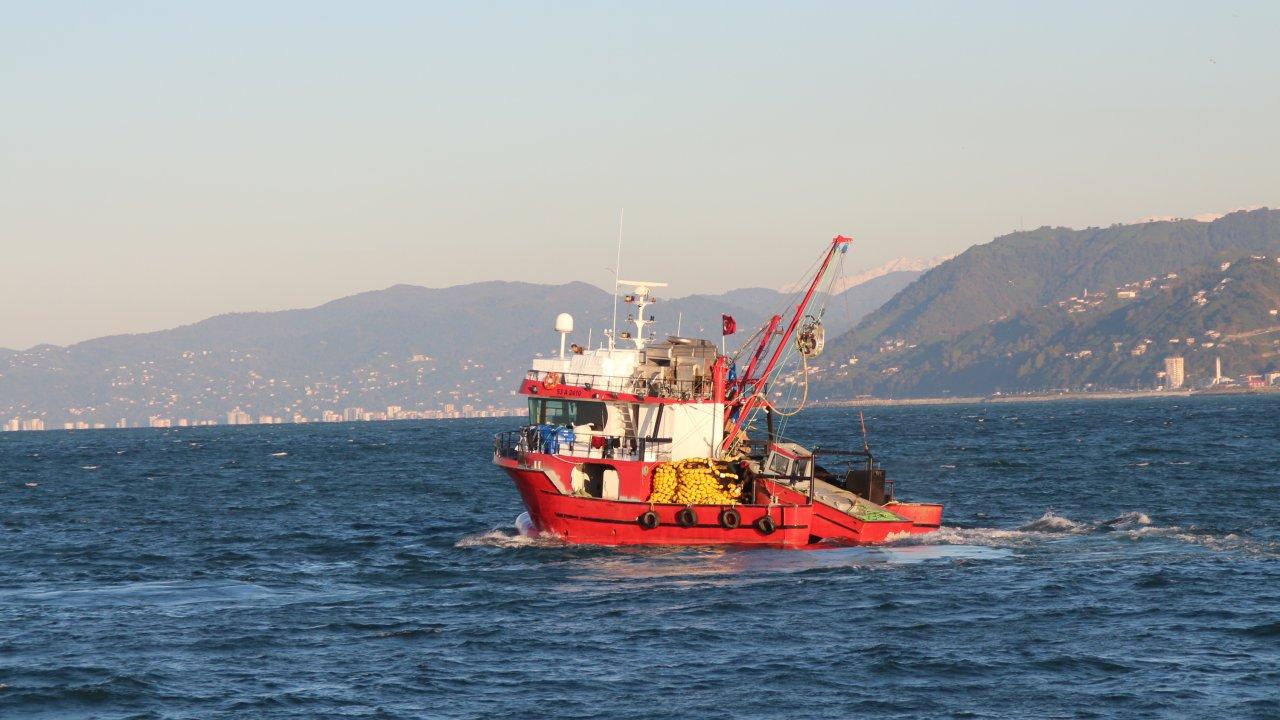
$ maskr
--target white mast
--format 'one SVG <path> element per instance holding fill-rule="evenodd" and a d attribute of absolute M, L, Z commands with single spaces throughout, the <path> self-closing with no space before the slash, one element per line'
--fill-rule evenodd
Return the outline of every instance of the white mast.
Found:
<path fill-rule="evenodd" d="M 645 314 L 645 309 L 658 299 L 650 297 L 650 287 L 667 287 L 667 283 L 646 281 L 618 280 L 617 285 L 625 285 L 634 286 L 634 290 L 627 298 L 627 302 L 635 304 L 637 309 L 636 316 L 631 319 L 635 327 L 635 334 L 632 339 L 637 350 L 643 350 L 647 340 L 644 333 L 644 328 L 650 321 Z"/>
<path fill-rule="evenodd" d="M 623 222 L 625 215 L 625 208 L 621 208 L 620 215 L 617 242 L 617 247 L 614 271 L 615 284 L 614 282 L 612 329 L 608 334 L 608 345 L 610 351 L 614 350 L 617 333 L 618 291 L 620 272 L 620 266 L 623 235 Z"/>

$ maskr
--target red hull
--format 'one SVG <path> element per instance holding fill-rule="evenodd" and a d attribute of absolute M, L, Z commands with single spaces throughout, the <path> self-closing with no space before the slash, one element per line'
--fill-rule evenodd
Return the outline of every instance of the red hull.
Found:
<path fill-rule="evenodd" d="M 801 547 L 808 544 L 813 508 L 809 506 L 777 505 L 772 506 L 744 505 L 736 506 L 741 518 L 739 527 L 727 530 L 718 523 L 723 506 L 706 505 L 692 506 L 698 520 L 691 528 L 677 525 L 676 514 L 686 506 L 673 504 L 652 504 L 647 502 L 580 497 L 561 493 L 542 470 L 518 467 L 514 461 L 499 462 L 512 478 L 524 501 L 534 525 L 539 531 L 551 533 L 568 542 L 608 545 L 747 545 L 773 547 Z M 658 514 L 659 525 L 647 530 L 639 524 L 639 517 L 649 509 Z M 767 514 L 777 529 L 767 535 L 756 527 L 756 522 Z"/>
<path fill-rule="evenodd" d="M 890 535 L 912 532 L 913 524 L 911 520 L 901 516 L 897 519 L 870 521 L 862 520 L 821 502 L 815 502 L 813 522 L 811 532 L 816 542 L 827 541 L 862 543 L 875 543 L 884 542 Z M 770 482 L 769 487 L 781 500 L 791 502 L 802 502 L 807 500 L 807 496 L 785 486 Z"/>
<path fill-rule="evenodd" d="M 886 509 L 912 521 L 912 526 L 909 532 L 920 534 L 931 532 L 938 529 L 941 525 L 943 509 L 942 504 L 926 503 L 905 503 L 892 501 L 885 505 Z"/>
<path fill-rule="evenodd" d="M 894 520 L 864 521 L 820 502 L 810 502 L 808 497 L 787 487 L 764 480 L 759 504 L 735 505 L 741 519 L 739 526 L 728 530 L 719 523 L 724 505 L 688 505 L 696 514 L 696 523 L 689 527 L 680 527 L 675 516 L 687 506 L 675 504 L 657 504 L 636 500 L 610 500 L 563 493 L 544 468 L 566 469 L 572 465 L 552 455 L 527 456 L 527 464 L 507 457 L 494 460 L 507 471 L 521 495 L 534 527 L 540 532 L 551 533 L 568 542 L 607 545 L 737 545 L 788 548 L 802 548 L 826 541 L 838 544 L 880 543 L 895 534 L 928 532 L 936 529 L 942 513 L 939 505 L 897 503 L 886 507 L 899 516 Z M 640 516 L 651 510 L 657 514 L 658 526 L 651 528 L 641 527 Z M 757 521 L 767 514 L 777 529 L 767 534 L 757 528 Z M 770 492 L 779 500 L 775 505 L 765 503 Z"/>

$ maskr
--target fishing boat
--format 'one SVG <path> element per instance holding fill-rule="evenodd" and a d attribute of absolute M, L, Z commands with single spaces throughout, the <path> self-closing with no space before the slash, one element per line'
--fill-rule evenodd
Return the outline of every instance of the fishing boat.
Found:
<path fill-rule="evenodd" d="M 785 367 L 797 364 L 806 395 L 810 362 L 824 347 L 823 313 L 814 298 L 831 296 L 832 269 L 848 250 L 851 239 L 837 235 L 823 251 L 814 274 L 788 310 L 772 316 L 747 342 L 730 354 L 723 339 L 737 331 L 734 318 L 724 315 L 721 342 L 675 335 L 659 341 L 645 331 L 654 318 L 646 313 L 662 283 L 616 280 L 614 327 L 604 331 L 605 341 L 598 348 L 565 345 L 574 325 L 572 315 L 561 312 L 554 325 L 561 338 L 559 356 L 534 359 L 517 392 L 528 399 L 528 423 L 495 436 L 493 461 L 510 476 L 528 511 L 516 523 L 526 535 L 552 535 L 566 542 L 611 545 L 735 545 L 794 548 L 882 542 L 897 535 L 933 532 L 941 525 L 942 505 L 900 501 L 866 440 L 865 422 L 861 442 L 850 448 L 807 447 L 781 434 L 778 420 L 800 410 L 780 407 L 770 388 Z M 626 287 L 625 302 L 633 306 L 632 330 L 616 331 L 618 289 Z"/>

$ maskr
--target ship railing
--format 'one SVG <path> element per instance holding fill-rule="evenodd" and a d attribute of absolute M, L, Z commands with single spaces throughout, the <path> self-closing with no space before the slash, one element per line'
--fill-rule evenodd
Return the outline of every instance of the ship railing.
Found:
<path fill-rule="evenodd" d="M 577 459 L 595 459 L 628 461 L 665 462 L 671 460 L 672 438 L 628 437 L 598 433 L 575 432 L 569 438 L 563 433 L 557 433 L 555 438 L 543 432 L 544 426 L 535 426 L 501 432 L 495 436 L 495 457 L 523 462 L 528 453 L 552 454 Z"/>
<path fill-rule="evenodd" d="M 711 377 L 701 377 L 690 380 L 676 380 L 668 379 L 656 373 L 651 378 L 641 375 L 624 377 L 577 373 L 563 373 L 552 371 L 531 370 L 527 372 L 526 379 L 545 383 L 548 375 L 555 375 L 559 384 L 591 390 L 632 394 L 643 397 L 673 398 L 687 400 L 710 400 L 714 390 Z"/>

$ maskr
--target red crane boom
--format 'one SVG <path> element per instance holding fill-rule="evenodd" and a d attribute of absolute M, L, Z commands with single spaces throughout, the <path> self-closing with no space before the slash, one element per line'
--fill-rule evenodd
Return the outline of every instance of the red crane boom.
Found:
<path fill-rule="evenodd" d="M 726 421 L 734 406 L 738 405 L 738 416 L 729 429 L 720 446 L 721 453 L 729 450 L 738 434 L 748 421 L 751 414 L 762 402 L 761 391 L 781 358 L 813 297 L 816 293 L 823 277 L 836 253 L 846 248 L 852 239 L 838 234 L 833 240 L 804 297 L 796 307 L 793 316 L 759 377 L 752 380 L 751 374 L 764 350 L 768 347 L 781 316 L 774 316 L 741 382 L 741 390 L 735 400 L 726 410 Z"/>

